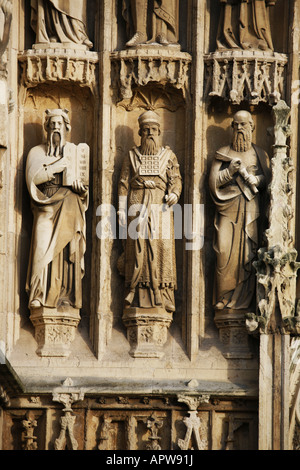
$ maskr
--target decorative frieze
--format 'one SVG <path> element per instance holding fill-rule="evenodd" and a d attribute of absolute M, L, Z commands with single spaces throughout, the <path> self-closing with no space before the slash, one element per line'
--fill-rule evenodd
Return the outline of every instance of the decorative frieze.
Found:
<path fill-rule="evenodd" d="M 57 391 L 53 393 L 53 401 L 60 402 L 65 406 L 63 410 L 64 414 L 60 419 L 60 427 L 61 425 L 60 433 L 58 437 L 55 441 L 55 450 L 64 450 L 66 447 L 70 450 L 77 450 L 78 446 L 78 443 L 74 435 L 74 429 L 76 417 L 73 413 L 72 406 L 75 402 L 82 401 L 84 398 L 84 393 L 82 390 L 68 391 L 68 387 L 72 385 L 72 381 L 67 378 L 63 385 L 66 387 L 66 392 L 62 389 Z"/>
<path fill-rule="evenodd" d="M 0 386 L 0 407 L 9 407 L 10 405 L 10 399 L 7 393 L 1 385 Z"/>
<path fill-rule="evenodd" d="M 268 103 L 272 105 L 284 98 L 287 58 L 286 54 L 270 53 L 272 52 L 244 51 L 239 50 L 235 51 L 225 51 L 212 53 L 205 56 L 205 86 L 204 95 L 207 100 L 210 97 L 219 97 L 228 100 L 234 104 L 240 104 L 243 100 L 255 105 L 261 102 Z"/>
<path fill-rule="evenodd" d="M 22 422 L 22 423 L 24 430 L 22 441 L 23 441 L 23 450 L 27 450 L 31 451 L 33 450 L 37 450 L 37 438 L 34 434 L 35 429 L 37 426 L 37 420 L 33 417 L 32 417 L 30 412 L 27 412 L 25 418 Z"/>
<path fill-rule="evenodd" d="M 161 439 L 158 435 L 159 430 L 163 427 L 163 419 L 159 418 L 155 413 L 151 413 L 153 414 L 147 419 L 147 427 L 150 431 L 150 435 L 148 439 L 149 443 L 147 446 L 147 450 L 161 450 L 161 445 L 160 447 L 159 443 Z"/>
<path fill-rule="evenodd" d="M 178 439 L 178 445 L 181 450 L 186 450 L 190 449 L 192 438 L 193 436 L 196 447 L 196 450 L 203 450 L 207 449 L 208 442 L 206 437 L 206 433 L 203 428 L 202 421 L 198 415 L 198 406 L 204 403 L 209 403 L 210 396 L 206 395 L 196 396 L 197 397 L 182 394 L 178 396 L 178 401 L 187 404 L 189 408 L 188 415 L 183 418 L 183 422 L 187 428 L 186 433 L 184 439 Z"/>

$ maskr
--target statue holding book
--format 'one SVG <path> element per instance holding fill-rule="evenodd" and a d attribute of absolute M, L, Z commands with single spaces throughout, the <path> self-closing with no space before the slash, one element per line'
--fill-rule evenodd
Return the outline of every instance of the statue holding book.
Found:
<path fill-rule="evenodd" d="M 30 196 L 34 219 L 26 289 L 29 295 L 29 307 L 31 311 L 42 308 L 57 309 L 61 306 L 77 309 L 82 308 L 82 292 L 81 285 L 84 272 L 84 258 L 86 243 L 85 233 L 86 229 L 85 215 L 88 205 L 89 161 L 89 147 L 85 144 L 76 145 L 66 141 L 66 136 L 71 128 L 67 110 L 54 109 L 46 111 L 45 129 L 47 134 L 47 140 L 45 144 L 39 145 L 31 149 L 28 155 L 26 167 L 26 181 Z"/>
<path fill-rule="evenodd" d="M 219 311 L 224 309 L 237 310 L 249 308 L 254 297 L 255 287 L 255 275 L 253 264 L 260 242 L 259 226 L 263 228 L 263 195 L 270 178 L 269 158 L 265 151 L 252 143 L 252 136 L 254 125 L 251 114 L 246 111 L 239 111 L 234 116 L 232 124 L 233 130 L 233 140 L 232 144 L 219 149 L 212 164 L 209 181 L 211 195 L 216 207 L 214 248 L 216 255 L 215 284 L 214 291 L 214 308 Z"/>

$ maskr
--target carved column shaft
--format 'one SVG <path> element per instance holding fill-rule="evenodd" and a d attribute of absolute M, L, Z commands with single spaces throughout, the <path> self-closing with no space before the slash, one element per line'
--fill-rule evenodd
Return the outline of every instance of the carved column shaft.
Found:
<path fill-rule="evenodd" d="M 270 187 L 269 227 L 266 232 L 267 248 L 259 251 L 259 260 L 256 264 L 257 272 L 257 299 L 258 311 L 257 324 L 260 334 L 259 408 L 259 450 L 289 450 L 289 365 L 290 333 L 297 334 L 297 319 L 295 315 L 296 289 L 296 275 L 298 267 L 296 260 L 297 253 L 293 247 L 293 239 L 289 231 L 290 220 L 292 216 L 290 200 L 291 193 L 289 181 L 293 169 L 286 144 L 290 131 L 288 123 L 290 115 L 290 108 L 282 100 L 273 109 L 275 125 L 274 130 L 275 143 L 272 164 L 272 181 Z"/>

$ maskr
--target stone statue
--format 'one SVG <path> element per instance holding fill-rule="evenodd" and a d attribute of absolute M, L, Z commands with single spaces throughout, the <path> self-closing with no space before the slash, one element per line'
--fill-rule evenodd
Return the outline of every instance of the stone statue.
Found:
<path fill-rule="evenodd" d="M 55 43 L 62 43 L 76 45 L 85 45 L 88 49 L 94 46 L 87 36 L 86 27 L 86 0 L 31 0 L 31 25 L 36 34 L 36 44 L 41 45 Z"/>
<path fill-rule="evenodd" d="M 221 13 L 217 38 L 217 50 L 223 50 L 234 49 L 255 50 L 272 51 L 274 50 L 271 33 L 269 17 L 269 7 L 274 6 L 277 0 L 220 0 L 221 6 Z"/>
<path fill-rule="evenodd" d="M 129 47 L 136 46 L 140 44 L 151 43 L 156 42 L 164 46 L 178 42 L 178 37 L 179 5 L 178 0 L 154 0 L 153 5 L 153 10 L 149 12 L 150 6 L 148 0 L 123 0 L 123 17 L 126 19 L 128 35 L 131 39 L 125 45 Z M 152 20 L 150 28 L 147 28 L 150 15 Z"/>
<path fill-rule="evenodd" d="M 1 0 L 0 3 L 0 12 L 1 10 L 3 15 L 0 20 L 2 35 L 2 39 L 0 39 L 0 57 L 2 56 L 7 47 L 9 39 L 11 25 L 12 15 L 13 6 L 10 0 Z"/>
<path fill-rule="evenodd" d="M 29 307 L 31 311 L 43 307 L 55 309 L 62 305 L 78 309 L 82 308 L 82 295 L 81 284 L 84 273 L 85 233 L 86 229 L 85 214 L 88 204 L 88 189 L 87 158 L 88 148 L 84 143 L 77 146 L 66 141 L 66 136 L 71 128 L 67 110 L 46 110 L 45 128 L 47 135 L 47 141 L 45 145 L 39 145 L 31 149 L 28 155 L 26 167 L 26 181 L 32 203 L 32 208 L 34 219 L 26 289 L 29 295 Z"/>
<path fill-rule="evenodd" d="M 259 245 L 258 220 L 264 215 L 261 209 L 262 191 L 266 186 L 270 178 L 269 159 L 265 151 L 252 143 L 252 133 L 254 129 L 254 125 L 251 114 L 246 111 L 239 111 L 234 116 L 232 124 L 233 130 L 233 141 L 231 145 L 222 148 L 218 151 L 212 164 L 209 180 L 211 195 L 216 207 L 214 249 L 216 253 L 216 262 L 214 300 L 215 310 L 230 309 L 247 309 L 251 304 L 255 290 L 255 276 L 252 265 Z"/>
<path fill-rule="evenodd" d="M 151 111 L 146 111 L 139 118 L 141 145 L 130 150 L 124 161 L 119 182 L 119 218 L 121 226 L 126 226 L 126 214 L 128 209 L 128 227 L 123 264 L 126 290 L 125 307 L 136 307 L 142 309 L 149 309 L 158 307 L 169 312 L 175 311 L 174 291 L 177 285 L 173 213 L 169 208 L 177 202 L 180 196 L 182 187 L 182 181 L 176 156 L 169 147 L 162 148 L 159 143 L 160 129 L 159 115 Z M 141 217 L 139 221 L 138 236 L 129 232 L 130 223 L 137 219 L 137 212 L 134 208 L 141 211 Z M 168 210 L 170 217 L 160 218 L 155 210 L 159 210 L 162 217 Z M 164 236 L 165 231 L 169 223 L 169 235 Z M 133 208 L 134 214 L 130 213 Z"/>

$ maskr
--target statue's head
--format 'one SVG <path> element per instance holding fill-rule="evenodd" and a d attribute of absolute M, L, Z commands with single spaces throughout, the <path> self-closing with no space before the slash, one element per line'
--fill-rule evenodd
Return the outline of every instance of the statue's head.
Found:
<path fill-rule="evenodd" d="M 139 134 L 141 137 L 141 153 L 145 155 L 154 155 L 158 153 L 159 147 L 159 137 L 161 133 L 160 128 L 160 123 L 159 116 L 155 112 L 151 111 L 146 111 L 138 118 L 139 124 Z"/>
<path fill-rule="evenodd" d="M 249 150 L 251 146 L 252 142 L 252 134 L 255 128 L 253 120 L 251 115 L 248 111 L 242 110 L 236 113 L 233 118 L 232 124 L 233 132 L 233 149 L 240 152 Z"/>
<path fill-rule="evenodd" d="M 62 148 L 66 142 L 66 137 L 67 133 L 71 130 L 70 120 L 68 116 L 68 110 L 54 109 L 53 110 L 47 109 L 44 127 L 47 134 L 47 143 L 50 148 L 58 147 Z"/>

